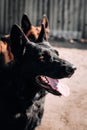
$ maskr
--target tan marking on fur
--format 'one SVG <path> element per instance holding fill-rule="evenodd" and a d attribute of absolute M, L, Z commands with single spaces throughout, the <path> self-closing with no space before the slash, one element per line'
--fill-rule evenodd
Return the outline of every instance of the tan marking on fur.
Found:
<path fill-rule="evenodd" d="M 29 37 L 30 34 L 33 34 L 35 38 L 36 39 L 37 39 L 39 35 L 41 30 L 41 26 L 38 26 L 34 27 L 36 26 L 31 26 L 31 29 L 27 32 L 26 36 Z M 49 29 L 47 28 L 45 28 L 46 34 L 46 38 L 48 41 Z"/>
<path fill-rule="evenodd" d="M 6 42 L 0 41 L 0 53 L 2 53 L 4 57 L 4 62 L 7 63 L 12 60 L 14 59 L 14 57 L 11 51 L 11 49 L 8 43 Z"/>

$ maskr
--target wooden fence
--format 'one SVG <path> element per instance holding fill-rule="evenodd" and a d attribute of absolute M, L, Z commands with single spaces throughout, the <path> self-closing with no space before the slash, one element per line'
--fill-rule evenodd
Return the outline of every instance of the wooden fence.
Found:
<path fill-rule="evenodd" d="M 87 38 L 87 0 L 0 0 L 0 33 L 2 34 L 9 33 L 10 30 L 12 25 L 15 23 L 19 24 L 20 25 L 22 15 L 24 14 L 22 13 L 27 13 L 31 21 L 35 26 L 41 18 L 43 14 L 46 14 L 48 16 L 50 29 L 50 34 L 54 36 L 61 37 L 63 37 L 67 39 L 71 38 L 78 39 L 83 38 Z"/>

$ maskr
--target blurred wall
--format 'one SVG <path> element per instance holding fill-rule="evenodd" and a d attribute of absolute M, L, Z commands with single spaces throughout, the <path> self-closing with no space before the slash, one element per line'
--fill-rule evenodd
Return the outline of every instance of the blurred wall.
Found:
<path fill-rule="evenodd" d="M 10 30 L 12 25 L 15 23 L 19 24 L 19 26 L 21 22 L 21 18 L 23 14 L 23 13 L 27 13 L 32 23 L 32 24 L 36 25 L 39 21 L 44 13 L 45 14 L 48 16 L 50 29 L 50 35 L 51 35 L 59 37 L 63 37 L 67 39 L 71 38 L 78 39 L 83 38 L 87 38 L 87 0 L 0 0 L 0 33 L 2 34 L 9 33 Z"/>

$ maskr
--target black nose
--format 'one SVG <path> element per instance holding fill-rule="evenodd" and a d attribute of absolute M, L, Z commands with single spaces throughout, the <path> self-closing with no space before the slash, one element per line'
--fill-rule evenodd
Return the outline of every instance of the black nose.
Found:
<path fill-rule="evenodd" d="M 72 66 L 72 70 L 73 68 L 74 72 L 77 68 L 74 66 Z"/>
<path fill-rule="evenodd" d="M 66 68 L 66 72 L 69 74 L 73 74 L 74 72 L 77 68 L 73 65 L 74 66 L 70 66 Z"/>

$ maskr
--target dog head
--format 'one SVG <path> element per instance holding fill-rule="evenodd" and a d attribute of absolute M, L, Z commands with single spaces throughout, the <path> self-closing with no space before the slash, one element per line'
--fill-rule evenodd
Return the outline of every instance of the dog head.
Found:
<path fill-rule="evenodd" d="M 45 29 L 44 39 L 47 40 L 48 40 L 49 30 L 48 19 L 46 15 L 43 15 L 41 20 L 41 24 L 39 26 L 33 26 L 30 21 L 30 20 L 26 14 L 25 13 L 22 17 L 21 24 L 21 26 L 24 32 L 29 39 L 29 40 L 35 42 L 39 42 L 37 40 L 41 30 L 41 25 L 42 23 L 44 25 Z"/>
<path fill-rule="evenodd" d="M 32 79 L 33 79 L 33 83 L 38 84 L 36 85 L 37 87 L 43 88 L 49 92 L 54 94 L 55 95 L 61 95 L 61 94 L 65 96 L 69 93 L 68 89 L 66 86 L 65 88 L 60 85 L 59 79 L 69 77 L 73 74 L 76 69 L 76 67 L 67 61 L 63 59 L 59 58 L 58 52 L 54 49 L 51 45 L 44 41 L 40 43 L 36 44 L 33 42 L 29 41 L 27 37 L 26 37 L 24 33 L 19 26 L 15 25 L 13 25 L 10 36 L 11 37 L 12 47 L 11 47 L 13 54 L 19 57 L 19 60 L 21 57 L 21 72 L 23 77 L 29 81 L 29 79 Z M 42 23 L 42 26 L 41 33 L 44 32 L 44 28 Z M 18 48 L 18 52 L 16 52 L 17 50 Z M 32 80 L 30 80 L 30 82 L 32 81 Z M 42 36 L 43 38 L 43 35 Z"/>

